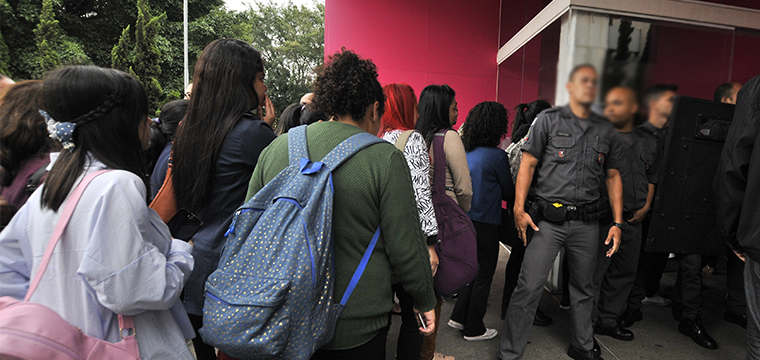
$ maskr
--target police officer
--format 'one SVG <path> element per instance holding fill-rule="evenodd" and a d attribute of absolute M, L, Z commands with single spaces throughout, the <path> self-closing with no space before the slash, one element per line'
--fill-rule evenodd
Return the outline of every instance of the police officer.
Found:
<path fill-rule="evenodd" d="M 570 286 L 572 333 L 568 355 L 574 359 L 601 359 L 595 348 L 592 324 L 593 299 L 594 295 L 593 277 L 596 266 L 599 239 L 600 187 L 606 181 L 614 222 L 604 242 L 612 245 L 605 255 L 612 256 L 619 247 L 623 225 L 622 182 L 617 168 L 622 158 L 622 149 L 613 140 L 616 132 L 608 121 L 591 113 L 590 108 L 596 96 L 597 86 L 597 73 L 591 65 L 580 65 L 572 70 L 566 87 L 570 96 L 569 105 L 544 111 L 537 118 L 523 147 L 523 156 L 517 178 L 514 211 L 515 223 L 522 241 L 527 244 L 523 265 L 516 288 L 510 301 L 500 339 L 500 358 L 504 360 L 517 359 L 521 357 L 527 344 L 530 330 L 546 278 L 559 251 L 564 247 L 571 271 Z M 526 213 L 526 198 L 535 171 L 539 174 L 535 186 L 536 194 L 535 201 Z M 528 244 L 530 232 L 533 238 Z"/>
<path fill-rule="evenodd" d="M 619 169 L 623 184 L 623 217 L 627 223 L 623 231 L 623 240 L 617 253 L 612 257 L 603 256 L 609 247 L 600 242 L 600 248 L 594 280 L 596 293 L 595 300 L 596 305 L 593 319 L 595 323 L 595 334 L 607 335 L 619 340 L 630 341 L 634 339 L 634 333 L 620 326 L 616 319 L 625 311 L 627 298 L 635 280 L 642 237 L 642 221 L 650 210 L 655 189 L 656 175 L 653 165 L 657 149 L 657 141 L 642 130 L 634 127 L 634 120 L 638 107 L 635 90 L 625 87 L 616 87 L 609 91 L 606 97 L 605 115 L 618 133 L 617 140 L 624 150 L 625 159 Z M 604 223 L 602 229 L 607 230 L 609 225 Z"/>

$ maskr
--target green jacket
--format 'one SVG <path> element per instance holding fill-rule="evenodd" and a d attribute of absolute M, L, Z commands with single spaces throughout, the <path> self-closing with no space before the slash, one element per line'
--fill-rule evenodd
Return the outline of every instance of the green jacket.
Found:
<path fill-rule="evenodd" d="M 415 300 L 415 309 L 422 311 L 432 310 L 436 304 L 431 271 L 425 237 L 419 225 L 419 218 L 408 165 L 402 153 L 389 143 L 373 145 L 360 151 L 333 172 L 334 193 L 333 228 L 336 269 L 335 278 L 334 299 L 340 299 L 372 238 L 377 227 L 381 226 L 381 236 L 364 273 L 349 300 L 337 324 L 333 340 L 322 348 L 333 350 L 351 349 L 370 341 L 388 322 L 388 315 L 393 305 L 393 294 L 391 287 L 393 273 Z M 333 121 L 311 124 L 307 130 L 308 151 L 312 160 L 320 160 L 339 143 L 363 130 L 353 125 Z M 288 143 L 286 134 L 278 138 L 262 152 L 250 182 L 247 199 L 251 197 L 288 165 Z"/>

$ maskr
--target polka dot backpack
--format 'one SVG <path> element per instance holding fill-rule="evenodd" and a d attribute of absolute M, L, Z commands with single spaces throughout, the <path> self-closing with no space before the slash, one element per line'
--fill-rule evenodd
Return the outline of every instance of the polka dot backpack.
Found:
<path fill-rule="evenodd" d="M 351 280 L 350 284 L 339 304 L 334 304 L 333 295 L 332 211 L 333 207 L 332 171 L 361 149 L 385 141 L 367 133 L 361 133 L 344 140 L 320 161 L 310 161 L 306 139 L 306 125 L 288 131 L 289 166 L 282 171 L 236 212 L 227 234 L 228 238 L 220 260 L 219 268 L 211 274 L 206 284 L 203 323 L 200 333 L 205 342 L 216 347 L 227 355 L 240 359 L 308 359 L 318 349 L 332 339 L 336 321 L 361 275 L 380 235 L 378 228 Z"/>

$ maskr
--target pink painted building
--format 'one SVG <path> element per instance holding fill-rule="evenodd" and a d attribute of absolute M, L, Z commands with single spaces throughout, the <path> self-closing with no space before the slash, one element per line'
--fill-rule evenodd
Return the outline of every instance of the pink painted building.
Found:
<path fill-rule="evenodd" d="M 725 82 L 745 82 L 760 72 L 760 2 L 755 0 L 716 0 L 706 1 L 684 0 L 487 0 L 465 1 L 443 0 L 398 0 L 380 1 L 326 0 L 325 29 L 325 51 L 327 56 L 345 47 L 373 60 L 378 67 L 381 83 L 404 82 L 413 86 L 417 94 L 427 85 L 446 83 L 456 90 L 460 112 L 459 123 L 464 122 L 467 112 L 479 101 L 496 100 L 511 109 L 520 103 L 543 99 L 560 105 L 566 102 L 563 83 L 573 65 L 590 62 L 600 70 L 601 91 L 621 83 L 640 89 L 655 83 L 672 83 L 680 86 L 679 94 L 709 99 L 718 85 Z"/>

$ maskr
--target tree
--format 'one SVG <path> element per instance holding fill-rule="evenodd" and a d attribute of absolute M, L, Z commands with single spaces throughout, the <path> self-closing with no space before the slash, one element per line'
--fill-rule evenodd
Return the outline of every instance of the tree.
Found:
<path fill-rule="evenodd" d="M 131 67 L 133 55 L 132 43 L 130 29 L 130 25 L 127 25 L 122 32 L 117 45 L 112 48 L 111 55 L 111 67 L 115 69 L 127 72 L 131 72 Z"/>
<path fill-rule="evenodd" d="M 9 74 L 10 52 L 8 47 L 5 42 L 1 31 L 0 33 L 0 74 L 7 75 Z"/>
<path fill-rule="evenodd" d="M 158 80 L 161 70 L 159 63 L 160 52 L 156 45 L 156 38 L 160 30 L 161 22 L 166 19 L 166 12 L 153 18 L 150 14 L 150 9 L 148 4 L 148 0 L 137 0 L 138 16 L 135 29 L 135 44 L 133 70 L 135 74 L 142 83 L 146 90 L 149 100 L 149 108 L 152 113 L 158 110 L 160 105 L 165 97 L 163 90 Z"/>
<path fill-rule="evenodd" d="M 316 77 L 316 69 L 323 63 L 324 55 L 324 4 L 317 4 L 315 9 L 290 4 L 280 7 L 270 1 L 269 3 L 256 3 L 256 8 L 251 8 L 246 12 L 247 18 L 246 23 L 250 25 L 250 35 L 243 39 L 249 41 L 261 52 L 265 61 L 266 83 L 269 89 L 268 93 L 278 113 L 290 104 L 298 101 L 302 95 L 311 91 L 313 82 Z"/>
<path fill-rule="evenodd" d="M 68 65 L 89 64 L 90 60 L 80 45 L 62 32 L 59 26 L 59 22 L 55 17 L 52 0 L 43 0 L 39 23 L 34 31 L 38 53 L 37 70 L 32 74 L 36 77 L 40 77 L 45 73 L 62 65 Z"/>
<path fill-rule="evenodd" d="M 39 68 L 43 73 L 58 67 L 61 63 L 57 50 L 58 45 L 61 41 L 60 36 L 60 30 L 58 24 L 58 20 L 55 19 L 52 8 L 52 0 L 43 0 L 42 5 L 42 11 L 40 17 L 40 21 L 34 32 L 36 39 L 39 56 Z"/>

